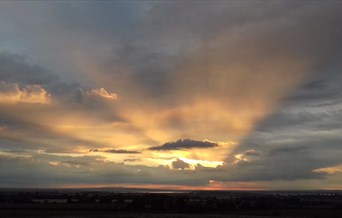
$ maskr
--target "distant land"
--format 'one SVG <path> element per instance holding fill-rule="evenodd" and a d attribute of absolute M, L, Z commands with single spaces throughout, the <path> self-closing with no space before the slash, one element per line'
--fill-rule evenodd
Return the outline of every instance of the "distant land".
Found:
<path fill-rule="evenodd" d="M 200 217 L 254 218 L 255 217 L 263 218 L 278 217 L 288 218 L 301 217 L 324 218 L 340 218 L 342 214 L 342 191 L 324 190 L 315 190 L 291 191 L 287 190 L 271 191 L 183 191 L 159 189 L 105 188 L 85 188 L 77 189 L 73 188 L 65 189 L 18 189 L 12 188 L 8 189 L 4 188 L 0 189 L 0 218 L 21 217 L 36 217 L 41 218 L 45 217 L 64 218 L 103 217 L 107 218 L 114 217 L 132 218 L 139 217 L 177 217 L 181 218 Z"/>

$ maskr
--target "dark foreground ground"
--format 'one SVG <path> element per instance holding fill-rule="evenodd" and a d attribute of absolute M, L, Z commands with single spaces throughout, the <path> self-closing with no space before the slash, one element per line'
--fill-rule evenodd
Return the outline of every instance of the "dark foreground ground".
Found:
<path fill-rule="evenodd" d="M 241 191 L 231 192 L 222 191 L 210 192 L 181 192 L 175 193 L 161 190 L 157 193 L 150 190 L 101 189 L 80 189 L 40 190 L 0 189 L 0 218 L 20 217 L 41 218 L 45 217 L 64 218 L 113 218 L 117 217 L 128 218 L 155 218 L 159 217 L 174 218 L 191 218 L 195 217 L 202 218 L 224 218 L 254 218 L 287 217 L 292 218 L 296 217 L 329 218 L 342 218 L 342 191 L 275 191 L 269 192 L 263 191 L 245 192 Z"/>
<path fill-rule="evenodd" d="M 204 214 L 194 213 L 165 213 L 159 212 L 149 213 L 127 212 L 99 211 L 79 211 L 57 210 L 59 211 L 43 210 L 36 211 L 28 210 L 4 210 L 6 211 L 1 211 L 0 216 L 2 218 L 23 217 L 26 218 L 164 218 L 162 217 L 169 218 L 298 218 L 309 217 L 332 218 L 341 217 L 341 211 L 303 211 L 295 210 L 287 211 L 283 210 L 269 211 L 259 211 L 256 213 L 253 211 L 246 211 L 243 213 L 238 213 L 236 214 L 232 213 L 218 214 L 214 212 Z"/>

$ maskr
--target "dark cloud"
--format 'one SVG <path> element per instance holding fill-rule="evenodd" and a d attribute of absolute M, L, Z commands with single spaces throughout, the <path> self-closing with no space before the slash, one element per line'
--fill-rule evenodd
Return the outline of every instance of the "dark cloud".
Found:
<path fill-rule="evenodd" d="M 0 81 L 3 81 L 13 83 L 18 83 L 22 85 L 36 84 L 39 85 L 46 85 L 54 83 L 59 80 L 58 76 L 53 74 L 46 69 L 38 65 L 35 65 L 28 63 L 25 56 L 16 55 L 8 52 L 0 52 Z"/>
<path fill-rule="evenodd" d="M 276 155 L 284 153 L 288 153 L 286 154 L 291 155 L 294 153 L 298 153 L 307 152 L 308 147 L 300 147 L 296 146 L 292 147 L 288 146 L 283 146 L 285 147 L 281 147 L 273 149 L 270 151 L 270 155 Z"/>
<path fill-rule="evenodd" d="M 194 170 L 197 171 L 205 171 L 213 173 L 214 172 L 220 170 L 221 165 L 220 165 L 216 168 L 206 167 L 200 164 L 196 164 L 194 167 Z"/>
<path fill-rule="evenodd" d="M 172 168 L 175 169 L 179 169 L 183 170 L 190 167 L 190 165 L 184 161 L 179 159 L 178 159 L 172 162 Z"/>
<path fill-rule="evenodd" d="M 124 159 L 124 162 L 134 162 L 139 161 L 142 159 L 136 158 L 127 158 L 129 159 Z"/>
<path fill-rule="evenodd" d="M 249 58 L 255 53 L 271 54 L 277 58 L 285 60 L 290 57 L 298 57 L 300 61 L 315 62 L 313 71 L 325 64 L 339 52 L 336 46 L 341 44 L 339 39 L 340 31 L 337 27 L 340 19 L 339 3 L 326 4 L 316 3 L 306 4 L 293 2 L 289 3 L 277 2 L 247 2 L 229 3 L 223 2 L 212 5 L 200 2 L 192 4 L 178 3 L 158 4 L 147 13 L 143 27 L 150 31 L 140 40 L 125 41 L 125 47 L 115 50 L 115 55 L 127 62 L 126 66 L 134 68 L 133 73 L 138 84 L 155 95 L 160 93 L 167 94 L 166 101 L 169 101 L 172 94 L 168 84 L 164 82 L 169 78 L 169 74 L 184 74 L 183 70 L 173 70 L 169 66 L 175 65 L 184 66 L 185 63 L 176 59 L 187 60 L 192 54 L 188 51 L 193 51 L 197 53 L 205 53 L 206 58 L 202 60 L 208 71 L 215 71 L 207 65 L 220 65 L 220 57 L 227 63 L 233 64 L 238 61 L 252 65 L 254 70 L 264 67 L 262 58 L 259 62 L 255 63 Z M 194 75 L 190 72 L 185 72 L 185 75 L 180 75 L 185 82 L 189 82 L 184 92 L 206 92 L 208 88 L 216 90 L 218 87 L 212 86 L 207 82 L 215 79 L 203 71 L 200 78 L 193 82 Z M 241 40 L 223 43 L 217 47 L 210 46 L 212 41 L 219 41 L 223 38 L 234 38 L 234 34 L 238 35 Z M 219 87 L 226 96 L 230 91 L 228 87 Z M 149 49 L 144 49 L 142 45 L 150 43 Z M 273 71 L 270 76 L 277 74 L 278 69 Z M 188 7 L 192 7 L 192 14 L 188 12 Z M 163 43 L 163 47 L 157 46 L 159 41 Z M 255 72 L 259 77 L 263 72 Z M 236 13 L 242 10 L 249 13 Z M 202 46 L 208 46 L 205 51 Z M 240 45 L 235 48 L 234 43 Z M 216 95 L 221 94 L 214 91 Z M 244 90 L 247 96 L 248 91 Z M 173 16 L 174 12 L 178 16 Z M 329 12 L 329 16 L 324 15 Z M 181 86 L 176 87 L 181 90 Z"/>
<path fill-rule="evenodd" d="M 9 84 L 18 84 L 19 88 L 24 87 L 27 85 L 39 85 L 46 89 L 49 94 L 51 93 L 54 100 L 58 100 L 70 107 L 77 105 L 81 105 L 90 111 L 95 108 L 96 109 L 104 108 L 102 107 L 110 102 L 105 98 L 103 96 L 94 94 L 96 90 L 104 90 L 109 94 L 117 95 L 117 93 L 109 92 L 101 87 L 90 88 L 89 86 L 83 86 L 76 82 L 71 80 L 65 80 L 59 75 L 54 72 L 52 72 L 48 69 L 36 64 L 32 64 L 28 62 L 28 57 L 10 53 L 11 52 L 4 52 L 0 51 L 0 81 Z"/>
<path fill-rule="evenodd" d="M 257 131 L 248 136 L 241 144 L 239 149 L 256 149 L 261 152 L 256 161 L 249 162 L 238 168 L 240 173 L 236 173 L 236 177 L 232 175 L 230 179 L 249 180 L 280 180 L 321 179 L 325 178 L 325 175 L 320 175 L 314 172 L 315 169 L 328 167 L 336 165 L 340 163 L 340 157 L 342 154 L 340 147 L 342 140 L 341 134 L 342 132 L 341 124 L 336 122 L 339 118 L 339 112 L 329 119 L 330 114 L 321 114 L 321 112 L 314 115 L 317 119 L 313 119 L 309 122 L 304 118 L 299 117 L 295 118 L 288 114 L 288 118 L 280 117 L 276 114 L 272 116 L 273 122 L 277 122 L 277 125 L 259 127 L 261 131 Z"/>
<path fill-rule="evenodd" d="M 134 151 L 122 149 L 90 149 L 89 152 L 102 152 L 106 153 L 121 154 L 139 154 L 142 153 L 138 151 Z"/>
<path fill-rule="evenodd" d="M 151 150 L 179 150 L 183 149 L 200 148 L 210 148 L 219 146 L 216 143 L 207 141 L 200 141 L 188 139 L 181 139 L 174 142 L 168 142 L 160 146 L 152 147 L 148 149 Z"/>
<path fill-rule="evenodd" d="M 18 84 L 20 88 L 29 85 L 40 85 L 55 97 L 63 97 L 70 94 L 73 90 L 79 88 L 80 86 L 79 84 L 62 79 L 59 75 L 40 65 L 29 63 L 29 56 L 25 56 L 11 53 L 7 51 L 0 51 L 0 81 L 12 84 Z"/>
<path fill-rule="evenodd" d="M 260 153 L 258 151 L 254 150 L 247 150 L 249 151 L 245 151 L 243 154 L 247 156 L 260 156 Z"/>
<path fill-rule="evenodd" d="M 316 169 L 322 169 L 339 164 L 342 153 L 340 147 L 342 140 L 342 122 L 341 118 L 342 112 L 341 108 L 342 104 L 341 88 L 342 78 L 340 71 L 341 67 L 340 61 L 336 59 L 341 57 L 342 51 L 336 50 L 335 57 L 331 58 L 327 64 L 316 69 L 317 71 L 306 81 L 295 89 L 283 102 L 280 108 L 266 119 L 259 124 L 253 132 L 242 141 L 237 152 L 246 149 L 256 149 L 262 153 L 259 161 L 250 166 L 245 167 L 246 172 L 259 172 L 262 177 L 266 178 L 289 179 L 320 179 L 327 178 L 325 173 L 319 174 L 313 171 Z M 268 175 L 264 174 L 269 171 Z"/>

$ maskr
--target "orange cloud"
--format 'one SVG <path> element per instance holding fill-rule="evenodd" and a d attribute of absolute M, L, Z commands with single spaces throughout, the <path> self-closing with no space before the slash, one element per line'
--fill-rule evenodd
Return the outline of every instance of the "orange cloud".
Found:
<path fill-rule="evenodd" d="M 19 103 L 40 104 L 49 104 L 51 101 L 51 96 L 44 88 L 39 85 L 28 85 L 22 88 L 21 89 L 17 83 L 8 83 L 1 81 L 0 84 L 0 103 L 11 104 Z"/>
<path fill-rule="evenodd" d="M 112 93 L 107 91 L 103 88 L 99 88 L 97 89 L 93 89 L 87 92 L 88 95 L 92 96 L 96 96 L 109 100 L 114 101 L 118 99 L 118 94 L 116 93 Z"/>
<path fill-rule="evenodd" d="M 338 165 L 332 167 L 320 168 L 313 170 L 313 172 L 320 173 L 322 173 L 332 175 L 342 173 L 342 164 Z"/>

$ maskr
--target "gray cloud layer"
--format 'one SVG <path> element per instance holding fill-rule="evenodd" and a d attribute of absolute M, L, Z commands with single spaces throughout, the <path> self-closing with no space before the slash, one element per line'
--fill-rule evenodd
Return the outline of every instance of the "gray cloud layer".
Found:
<path fill-rule="evenodd" d="M 331 59 L 328 65 L 319 69 L 310 79 L 285 100 L 281 108 L 266 120 L 260 123 L 255 132 L 247 137 L 241 144 L 238 150 L 250 149 L 252 148 L 263 152 L 263 157 L 252 166 L 246 167 L 242 169 L 250 173 L 255 173 L 264 178 L 283 179 L 320 178 L 323 176 L 314 172 L 315 169 L 329 167 L 333 167 L 342 163 L 340 157 L 342 154 L 341 146 L 342 138 L 341 110 L 342 106 L 342 89 L 340 85 L 342 81 L 340 70 L 342 67 L 338 60 L 342 53 L 336 53 L 336 57 Z M 264 176 L 265 172 L 269 172 L 267 176 Z"/>

